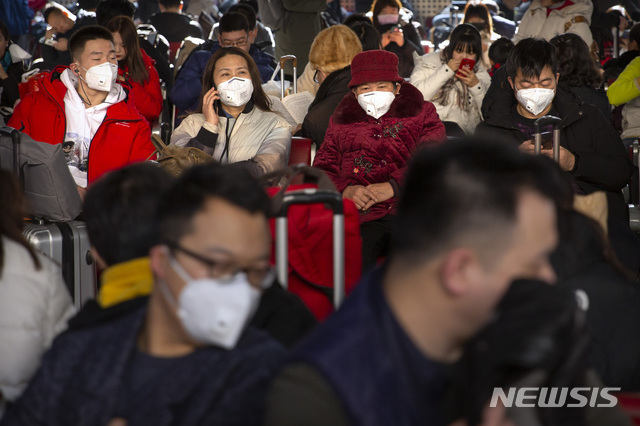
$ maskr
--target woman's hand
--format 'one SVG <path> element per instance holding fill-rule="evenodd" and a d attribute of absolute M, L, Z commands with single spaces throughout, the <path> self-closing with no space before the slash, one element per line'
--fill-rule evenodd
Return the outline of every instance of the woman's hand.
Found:
<path fill-rule="evenodd" d="M 473 70 L 468 70 L 464 68 L 460 68 L 455 75 L 456 77 L 469 87 L 474 87 L 480 82 Z"/>
<path fill-rule="evenodd" d="M 343 197 L 352 200 L 355 204 L 358 210 L 365 211 L 378 202 L 377 196 L 370 190 L 361 185 L 355 185 L 349 186 L 343 191 Z"/>
<path fill-rule="evenodd" d="M 220 99 L 218 93 L 218 92 L 215 88 L 211 88 L 204 96 L 203 100 L 203 104 L 202 111 L 206 121 L 207 122 L 215 126 L 219 125 L 218 124 L 219 120 L 218 112 L 214 106 L 214 102 Z"/>
<path fill-rule="evenodd" d="M 454 73 L 458 71 L 459 68 L 461 63 L 461 59 L 450 59 L 447 64 L 449 67 Z"/>
<path fill-rule="evenodd" d="M 395 42 L 398 46 L 402 47 L 403 46 L 405 41 L 403 32 L 401 28 L 393 28 L 390 35 L 390 42 Z"/>

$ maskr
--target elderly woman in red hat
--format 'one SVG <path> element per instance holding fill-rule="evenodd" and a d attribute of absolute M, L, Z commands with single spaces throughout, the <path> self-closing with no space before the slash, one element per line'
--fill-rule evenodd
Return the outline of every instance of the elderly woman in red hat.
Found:
<path fill-rule="evenodd" d="M 380 49 L 357 54 L 351 64 L 352 79 L 349 84 L 350 91 L 340 103 L 331 118 L 324 140 L 314 160 L 314 166 L 324 169 L 344 197 L 352 200 L 360 212 L 361 233 L 363 241 L 363 270 L 373 266 L 379 257 L 387 254 L 392 218 L 400 184 L 412 154 L 420 145 L 440 142 L 446 139 L 445 129 L 432 103 L 424 100 L 421 92 L 398 75 L 398 57 L 392 53 Z"/>

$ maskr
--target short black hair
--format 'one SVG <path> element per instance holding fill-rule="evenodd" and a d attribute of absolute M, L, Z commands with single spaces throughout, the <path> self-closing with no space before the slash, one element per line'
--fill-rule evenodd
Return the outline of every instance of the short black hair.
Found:
<path fill-rule="evenodd" d="M 62 6 L 56 3 L 52 2 L 47 5 L 44 10 L 43 13 L 44 22 L 48 24 L 48 20 L 51 15 L 52 14 L 56 14 L 63 15 L 65 12 L 62 7 Z"/>
<path fill-rule="evenodd" d="M 119 16 L 126 16 L 133 19 L 135 14 L 136 9 L 133 3 L 128 0 L 101 0 L 96 9 L 96 19 L 98 25 L 105 26 L 113 18 Z"/>
<path fill-rule="evenodd" d="M 181 0 L 158 0 L 158 3 L 164 6 L 165 7 L 179 7 L 181 2 Z"/>
<path fill-rule="evenodd" d="M 78 60 L 84 50 L 87 41 L 96 40 L 107 40 L 115 43 L 112 34 L 104 27 L 97 25 L 90 25 L 81 28 L 74 33 L 70 38 L 69 43 L 69 50 L 71 54 L 72 60 Z"/>
<path fill-rule="evenodd" d="M 509 53 L 514 46 L 514 43 L 509 39 L 505 37 L 501 37 L 493 42 L 489 48 L 488 54 L 490 59 L 493 63 L 498 64 L 504 65 L 506 62 Z"/>
<path fill-rule="evenodd" d="M 102 259 L 109 265 L 147 256 L 149 251 L 157 242 L 158 235 L 157 216 L 157 207 L 163 192 L 172 185 L 174 178 L 167 172 L 156 164 L 143 162 L 134 164 L 108 173 L 89 187 L 84 202 L 83 217 L 85 221 L 90 241 Z"/>
<path fill-rule="evenodd" d="M 87 10 L 85 11 L 90 11 L 96 9 L 101 0 L 78 0 L 77 3 L 80 9 Z"/>
<path fill-rule="evenodd" d="M 158 210 L 159 236 L 159 243 L 172 244 L 178 243 L 185 235 L 191 232 L 193 216 L 201 210 L 208 199 L 215 198 L 221 199 L 252 214 L 260 213 L 268 217 L 269 213 L 269 199 L 264 189 L 256 178 L 244 167 L 238 164 L 222 165 L 216 163 L 194 167 L 184 172 L 169 190 L 164 194 Z"/>
<path fill-rule="evenodd" d="M 631 28 L 629 32 L 629 42 L 631 41 L 635 41 L 638 46 L 639 49 L 640 47 L 640 23 L 635 23 Z"/>
<path fill-rule="evenodd" d="M 248 22 L 250 28 L 252 29 L 256 27 L 257 23 L 257 15 L 255 10 L 249 5 L 245 3 L 237 3 L 229 8 L 227 13 L 234 12 L 240 13 L 244 15 Z"/>
<path fill-rule="evenodd" d="M 364 14 L 360 13 L 353 13 L 345 18 L 342 23 L 347 26 L 351 27 L 357 23 L 366 23 L 372 25 L 373 25 L 373 23 L 371 19 Z"/>
<path fill-rule="evenodd" d="M 8 41 L 10 40 L 10 34 L 9 30 L 7 26 L 4 22 L 0 21 L 0 32 L 5 40 Z"/>
<path fill-rule="evenodd" d="M 590 52 L 590 48 L 583 39 L 579 35 L 571 33 L 564 33 L 554 37 L 549 41 L 556 49 L 559 65 L 559 81 L 570 86 L 585 86 L 594 88 L 598 88 L 602 82 L 602 77 Z"/>
<path fill-rule="evenodd" d="M 482 48 L 482 38 L 477 28 L 470 24 L 459 24 L 451 33 L 449 39 L 449 44 L 443 49 L 442 56 L 443 61 L 448 62 L 452 57 L 454 51 L 458 51 L 469 52 L 475 54 L 477 63 L 481 61 L 483 53 Z"/>
<path fill-rule="evenodd" d="M 419 150 L 411 161 L 399 202 L 392 235 L 392 258 L 409 266 L 428 261 L 462 240 L 486 242 L 488 251 L 502 235 L 508 236 L 516 221 L 519 194 L 526 189 L 532 190 L 549 199 L 558 208 L 558 201 L 563 197 L 556 188 L 556 174 L 550 168 L 557 167 L 551 160 L 521 152 L 516 146 L 501 142 L 476 138 L 463 138 L 450 141 L 437 147 Z"/>
<path fill-rule="evenodd" d="M 364 22 L 355 22 L 349 27 L 357 36 L 361 43 L 363 51 L 376 50 L 380 49 L 381 43 L 381 36 L 379 32 L 372 24 Z"/>
<path fill-rule="evenodd" d="M 253 29 L 250 25 L 247 19 L 243 13 L 237 12 L 230 12 L 223 15 L 219 22 L 219 34 L 232 32 L 237 31 L 244 31 L 248 32 Z"/>
<path fill-rule="evenodd" d="M 559 68 L 556 50 L 550 42 L 540 38 L 526 38 L 517 43 L 509 53 L 506 64 L 507 74 L 512 80 L 515 79 L 519 69 L 525 78 L 539 77 L 545 67 L 550 67 L 554 76 L 558 73 Z"/>

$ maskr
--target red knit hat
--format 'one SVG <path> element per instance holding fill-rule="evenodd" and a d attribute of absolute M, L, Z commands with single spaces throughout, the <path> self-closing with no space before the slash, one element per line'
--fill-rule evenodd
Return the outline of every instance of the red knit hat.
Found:
<path fill-rule="evenodd" d="M 349 84 L 349 88 L 363 84 L 380 81 L 403 82 L 404 80 L 398 73 L 398 57 L 393 53 L 383 50 L 371 50 L 359 53 L 354 57 L 351 63 L 351 72 L 352 78 Z"/>

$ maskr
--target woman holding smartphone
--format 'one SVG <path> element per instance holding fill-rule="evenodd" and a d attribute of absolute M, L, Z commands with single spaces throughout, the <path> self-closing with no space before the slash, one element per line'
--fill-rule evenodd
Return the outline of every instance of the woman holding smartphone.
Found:
<path fill-rule="evenodd" d="M 123 16 L 113 17 L 105 27 L 113 34 L 116 51 L 116 57 L 118 61 L 118 79 L 129 84 L 133 94 L 132 98 L 135 106 L 151 127 L 162 111 L 163 103 L 159 75 L 155 67 L 155 62 L 140 48 L 137 31 L 134 23 L 129 17 Z"/>
<path fill-rule="evenodd" d="M 186 117 L 172 135 L 171 144 L 179 146 L 195 147 L 202 150 L 221 163 L 239 163 L 248 168 L 257 177 L 287 165 L 291 140 L 288 123 L 278 115 L 270 110 L 270 101 L 262 89 L 259 71 L 253 59 L 242 49 L 234 47 L 220 49 L 212 55 L 205 68 L 200 102 L 196 112 Z"/>
<path fill-rule="evenodd" d="M 434 52 L 421 57 L 414 57 L 416 65 L 410 79 L 411 83 L 421 91 L 425 99 L 433 102 L 442 121 L 455 123 L 467 134 L 472 134 L 478 123 L 482 120 L 481 111 L 482 101 L 491 81 L 490 77 L 485 68 L 481 65 L 482 53 L 482 42 L 480 34 L 476 28 L 469 24 L 461 24 L 452 31 L 448 45 L 440 52 Z M 448 130 L 453 126 L 448 125 Z M 448 132 L 449 135 L 456 132 Z"/>

